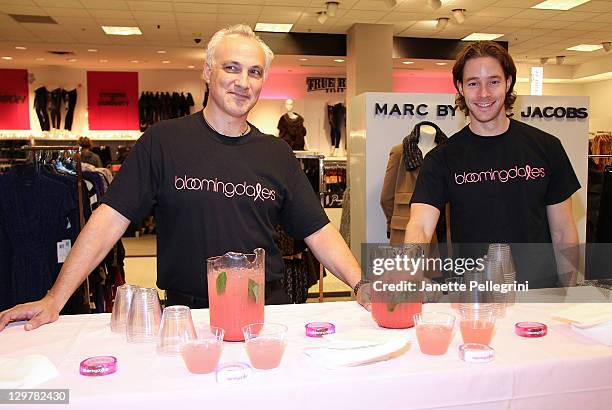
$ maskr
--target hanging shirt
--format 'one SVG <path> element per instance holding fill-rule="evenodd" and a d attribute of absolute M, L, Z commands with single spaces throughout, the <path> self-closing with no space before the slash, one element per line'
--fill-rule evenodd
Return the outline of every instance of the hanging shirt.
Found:
<path fill-rule="evenodd" d="M 283 263 L 281 255 L 274 243 L 275 227 L 279 222 L 294 238 L 304 238 L 325 226 L 329 221 L 298 163 L 287 144 L 273 136 L 262 134 L 253 124 L 249 133 L 241 137 L 227 137 L 217 133 L 205 121 L 201 110 L 193 115 L 155 124 L 140 138 L 102 200 L 133 222 L 139 222 L 155 207 L 157 224 L 158 287 L 203 298 L 207 298 L 206 259 L 231 251 L 249 253 L 260 246 L 266 250 L 266 281 L 280 280 L 283 273 Z"/>

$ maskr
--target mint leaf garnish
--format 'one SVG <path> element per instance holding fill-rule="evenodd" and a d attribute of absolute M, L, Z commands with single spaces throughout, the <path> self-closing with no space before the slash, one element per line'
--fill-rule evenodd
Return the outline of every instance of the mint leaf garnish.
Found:
<path fill-rule="evenodd" d="M 225 292 L 227 280 L 227 275 L 225 271 L 221 271 L 217 277 L 216 282 L 216 291 L 218 295 L 222 294 Z"/>
<path fill-rule="evenodd" d="M 248 297 L 254 301 L 256 303 L 258 303 L 260 298 L 260 293 L 261 284 L 258 283 L 251 279 L 249 279 L 248 284 Z"/>

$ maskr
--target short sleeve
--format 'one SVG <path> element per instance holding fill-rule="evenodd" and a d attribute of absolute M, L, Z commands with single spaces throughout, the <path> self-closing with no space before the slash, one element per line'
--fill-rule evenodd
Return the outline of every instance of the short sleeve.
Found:
<path fill-rule="evenodd" d="M 581 187 L 570 161 L 559 139 L 554 137 L 550 152 L 549 183 L 545 197 L 546 205 L 553 205 L 562 202 L 568 198 Z"/>
<path fill-rule="evenodd" d="M 152 156 L 152 150 L 154 127 L 145 132 L 135 145 L 122 165 L 120 171 L 113 180 L 103 198 L 102 202 L 113 208 L 134 223 L 140 223 L 149 213 L 157 201 L 157 192 L 160 184 L 159 173 L 155 167 L 159 165 Z"/>
<path fill-rule="evenodd" d="M 416 203 L 421 203 L 428 204 L 437 208 L 443 213 L 445 205 L 448 201 L 448 193 L 445 172 L 446 166 L 441 153 L 441 147 L 437 147 L 426 155 L 424 159 L 419 173 L 411 200 L 411 204 Z"/>
<path fill-rule="evenodd" d="M 305 238 L 322 228 L 330 222 L 321 205 L 320 201 L 301 168 L 298 161 L 291 154 L 289 177 L 287 181 L 285 196 L 280 214 L 280 222 L 284 229 L 293 237 L 299 239 Z"/>

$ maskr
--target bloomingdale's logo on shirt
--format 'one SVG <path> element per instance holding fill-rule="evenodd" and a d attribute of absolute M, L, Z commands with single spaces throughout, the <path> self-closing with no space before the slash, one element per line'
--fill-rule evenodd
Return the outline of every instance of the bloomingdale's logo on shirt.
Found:
<path fill-rule="evenodd" d="M 521 167 L 517 166 L 508 169 L 496 170 L 491 169 L 487 171 L 473 172 L 455 173 L 455 183 L 458 185 L 469 183 L 476 183 L 490 181 L 497 181 L 503 183 L 516 179 L 524 179 L 525 181 L 534 180 L 545 177 L 545 169 L 534 167 L 528 165 Z"/>
<path fill-rule="evenodd" d="M 206 191 L 210 192 L 221 193 L 229 198 L 236 196 L 243 196 L 252 197 L 253 201 L 262 200 L 260 201 L 271 200 L 275 201 L 275 190 L 263 187 L 259 182 L 252 186 L 245 181 L 237 184 L 230 182 L 223 182 L 218 180 L 218 178 L 211 179 L 187 177 L 185 174 L 183 177 L 175 176 L 175 190 L 181 190 Z"/>

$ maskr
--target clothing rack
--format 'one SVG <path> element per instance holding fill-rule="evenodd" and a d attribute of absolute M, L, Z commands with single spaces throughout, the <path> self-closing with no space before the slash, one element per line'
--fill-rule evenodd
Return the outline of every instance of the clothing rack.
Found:
<path fill-rule="evenodd" d="M 81 162 L 81 147 L 72 145 L 53 145 L 47 146 L 23 145 L 20 150 L 33 152 L 42 151 L 76 151 L 75 156 L 76 159 L 78 200 L 79 226 L 79 232 L 81 231 L 85 223 L 83 204 L 83 194 L 82 190 L 83 184 L 83 178 Z M 85 302 L 86 306 L 90 307 L 89 278 L 85 278 L 84 285 L 85 286 L 84 293 Z"/>
<path fill-rule="evenodd" d="M 592 154 L 587 156 L 590 158 L 608 158 L 612 157 L 612 154 L 608 154 L 592 155 Z"/>

